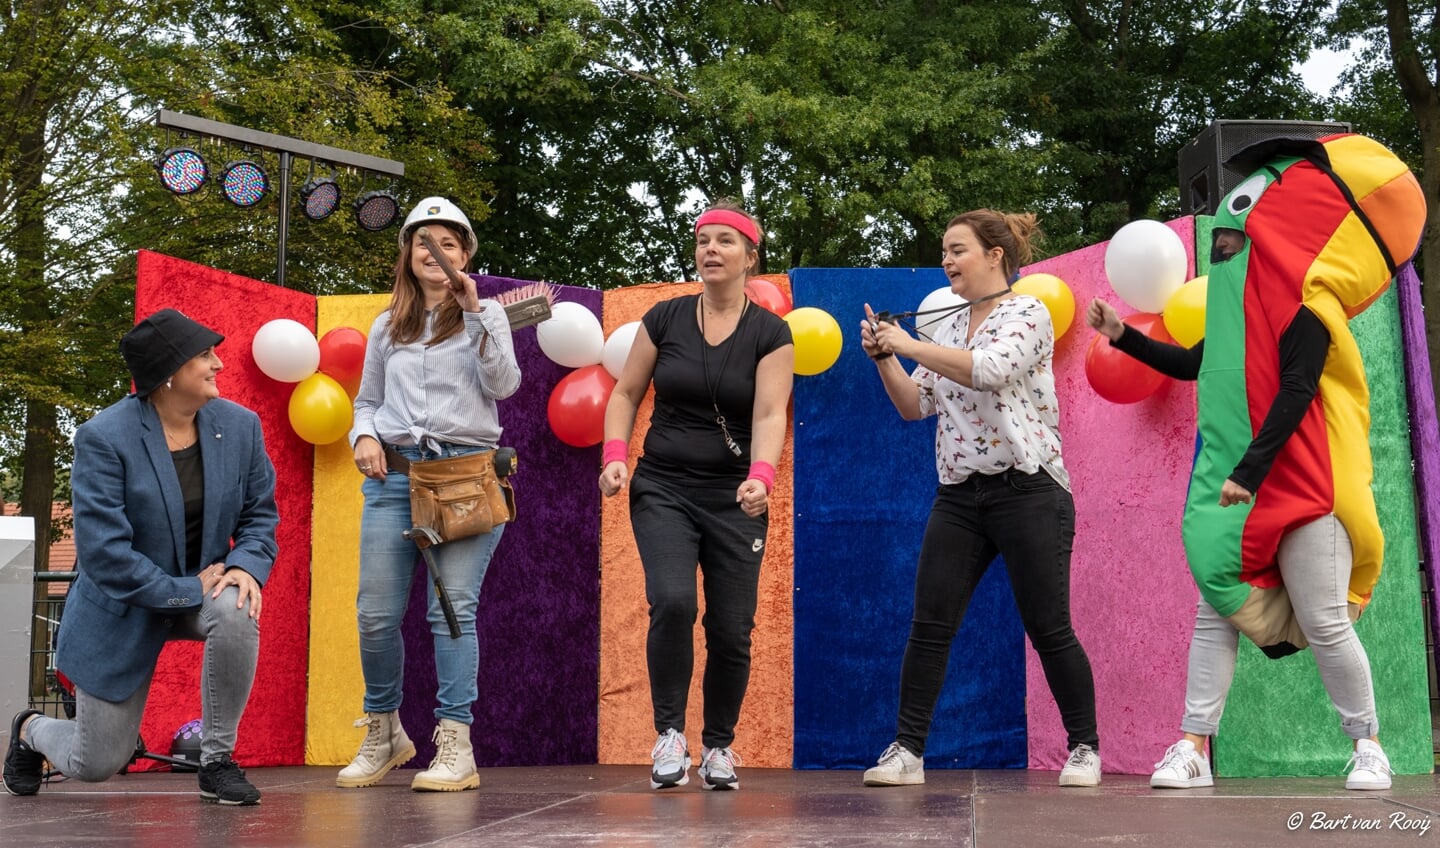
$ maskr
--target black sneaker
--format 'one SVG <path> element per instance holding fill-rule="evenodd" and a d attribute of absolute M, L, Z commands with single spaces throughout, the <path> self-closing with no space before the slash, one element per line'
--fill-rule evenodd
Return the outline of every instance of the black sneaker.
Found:
<path fill-rule="evenodd" d="M 45 757 L 22 742 L 20 736 L 21 728 L 29 717 L 43 714 L 36 710 L 28 709 L 17 714 L 12 721 L 10 737 L 3 767 L 3 781 L 5 789 L 9 794 L 17 796 L 28 796 L 37 794 L 43 777 Z"/>
<path fill-rule="evenodd" d="M 234 806 L 251 806 L 260 804 L 260 792 L 246 780 L 243 770 L 227 755 L 219 761 L 205 764 L 199 769 L 198 779 L 202 801 Z"/>

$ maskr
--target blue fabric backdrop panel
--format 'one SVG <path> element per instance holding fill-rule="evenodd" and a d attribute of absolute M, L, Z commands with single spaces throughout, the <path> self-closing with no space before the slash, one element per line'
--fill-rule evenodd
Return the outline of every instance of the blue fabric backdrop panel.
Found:
<path fill-rule="evenodd" d="M 920 544 L 937 485 L 933 448 L 935 421 L 903 422 L 887 398 L 873 365 L 858 346 L 858 327 L 867 301 L 875 311 L 914 311 L 925 295 L 949 283 L 938 269 L 799 269 L 790 272 L 795 305 L 818 307 L 837 319 L 845 341 L 837 364 L 817 376 L 796 376 L 794 399 L 795 768 L 868 768 L 895 736 L 899 673 L 913 609 L 913 581 Z M 956 641 L 925 754 L 927 768 L 1025 768 L 1026 762 L 1024 635 L 1001 560 L 989 568 L 972 600 Z"/>

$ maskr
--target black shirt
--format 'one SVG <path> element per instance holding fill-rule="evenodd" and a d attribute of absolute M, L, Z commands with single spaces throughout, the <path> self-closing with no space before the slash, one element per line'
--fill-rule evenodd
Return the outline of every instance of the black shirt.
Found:
<path fill-rule="evenodd" d="M 186 533 L 186 550 L 182 560 L 192 574 L 201 568 L 203 521 L 204 492 L 203 469 L 199 442 L 181 450 L 171 452 L 184 501 Z"/>
<path fill-rule="evenodd" d="M 655 405 L 638 470 L 679 483 L 740 485 L 749 470 L 755 391 L 755 374 L 760 359 L 793 341 L 788 324 L 772 312 L 747 301 L 734 333 L 717 345 L 706 344 L 697 322 L 698 294 L 665 300 L 651 307 L 641 321 L 658 352 L 653 374 Z M 728 447 L 725 429 L 742 452 L 737 457 Z M 725 420 L 724 430 L 717 421 L 716 406 Z"/>

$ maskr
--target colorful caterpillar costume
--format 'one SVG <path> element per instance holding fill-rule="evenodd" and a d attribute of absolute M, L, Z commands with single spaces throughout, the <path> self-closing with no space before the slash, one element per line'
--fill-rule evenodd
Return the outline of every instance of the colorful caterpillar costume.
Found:
<path fill-rule="evenodd" d="M 1382 567 L 1384 542 L 1370 486 L 1369 395 L 1359 350 L 1346 322 L 1384 293 L 1396 271 L 1416 251 L 1426 215 L 1421 187 L 1402 161 L 1370 138 L 1347 133 L 1318 140 L 1276 139 L 1248 148 L 1228 163 L 1252 174 L 1224 198 L 1213 224 L 1245 232 L 1246 245 L 1238 255 L 1214 265 L 1209 276 L 1204 351 L 1198 383 L 1200 446 L 1192 476 L 1183 523 L 1184 542 L 1191 570 L 1205 600 L 1272 657 L 1284 656 L 1308 644 L 1295 621 L 1275 557 L 1283 535 L 1332 511 L 1348 532 L 1354 551 L 1349 593 L 1352 619 L 1367 605 Z M 1281 449 L 1253 504 L 1219 507 L 1220 490 L 1260 428 L 1280 386 L 1279 340 L 1303 304 L 1327 327 L 1331 341 L 1317 394 L 1296 431 Z"/>

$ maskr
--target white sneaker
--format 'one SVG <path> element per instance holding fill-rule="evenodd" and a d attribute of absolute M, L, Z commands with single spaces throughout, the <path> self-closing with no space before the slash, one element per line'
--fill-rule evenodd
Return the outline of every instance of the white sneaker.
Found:
<path fill-rule="evenodd" d="M 671 727 L 658 737 L 652 749 L 651 789 L 658 789 L 682 786 L 688 783 L 688 769 L 691 763 L 685 736 Z"/>
<path fill-rule="evenodd" d="M 437 747 L 435 756 L 429 768 L 419 773 L 412 779 L 411 788 L 415 791 L 459 791 L 479 788 L 478 773 L 474 759 L 469 726 L 450 719 L 441 719 L 432 737 Z"/>
<path fill-rule="evenodd" d="M 370 713 L 355 722 L 354 727 L 369 727 L 359 751 L 350 764 L 339 772 L 336 781 L 337 786 L 343 788 L 359 788 L 375 785 L 392 769 L 406 762 L 415 756 L 416 748 L 406 733 L 396 712 L 383 713 Z"/>
<path fill-rule="evenodd" d="M 864 772 L 863 783 L 867 786 L 915 785 L 924 783 L 923 757 L 917 756 L 896 742 L 887 747 L 875 766 Z"/>
<path fill-rule="evenodd" d="M 1185 789 L 1213 786 L 1213 778 L 1208 760 L 1197 751 L 1193 743 L 1187 740 L 1182 740 L 1169 747 L 1160 762 L 1156 764 L 1150 783 L 1152 788 L 1166 788 Z"/>
<path fill-rule="evenodd" d="M 1063 787 L 1097 787 L 1101 781 L 1101 764 L 1099 754 L 1087 744 L 1078 744 L 1071 753 L 1059 776 L 1059 785 Z"/>
<path fill-rule="evenodd" d="M 739 790 L 740 782 L 735 772 L 735 766 L 740 763 L 739 757 L 729 747 L 716 749 L 705 747 L 702 750 L 702 758 L 698 773 L 702 781 L 701 788 L 708 790 Z"/>
<path fill-rule="evenodd" d="M 1349 772 L 1346 782 L 1346 790 L 1387 790 L 1391 788 L 1391 779 L 1392 771 L 1387 757 L 1380 745 L 1371 739 L 1361 739 L 1357 741 L 1353 755 L 1346 767 Z"/>

